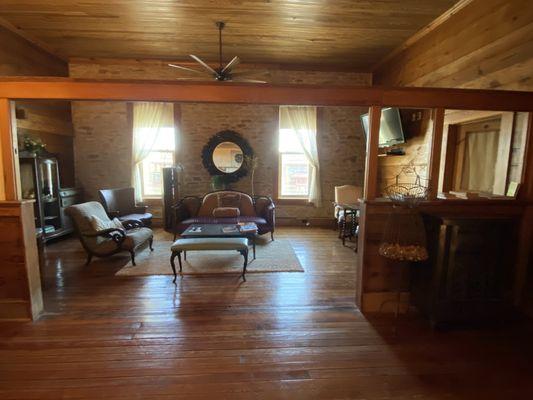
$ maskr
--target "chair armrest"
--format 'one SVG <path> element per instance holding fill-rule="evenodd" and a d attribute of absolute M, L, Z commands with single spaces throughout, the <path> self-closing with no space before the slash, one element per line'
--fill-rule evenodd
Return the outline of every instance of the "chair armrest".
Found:
<path fill-rule="evenodd" d="M 107 214 L 108 215 L 110 219 L 117 218 L 120 216 L 120 212 L 118 211 L 108 211 Z"/>
<path fill-rule="evenodd" d="M 98 237 L 100 236 L 110 238 L 118 244 L 120 245 L 125 238 L 126 238 L 126 234 L 124 230 L 119 228 L 110 228 L 103 230 L 93 233 L 83 233 L 82 236 L 89 237 Z"/>
<path fill-rule="evenodd" d="M 273 228 L 274 228 L 275 224 L 275 208 L 276 208 L 273 202 L 271 200 L 270 202 L 263 210 L 259 216 L 265 219 L 269 225 Z"/>
<path fill-rule="evenodd" d="M 142 205 L 136 205 L 133 210 L 135 214 L 143 214 L 147 212 L 148 206 Z"/>
<path fill-rule="evenodd" d="M 129 219 L 131 220 L 127 220 L 121 221 L 123 226 L 127 230 L 143 227 L 144 225 L 142 222 L 142 221 L 135 219 Z"/>
<path fill-rule="evenodd" d="M 182 222 L 181 221 L 191 217 L 190 213 L 186 205 L 180 202 L 172 207 L 174 212 L 174 219 L 176 223 Z"/>

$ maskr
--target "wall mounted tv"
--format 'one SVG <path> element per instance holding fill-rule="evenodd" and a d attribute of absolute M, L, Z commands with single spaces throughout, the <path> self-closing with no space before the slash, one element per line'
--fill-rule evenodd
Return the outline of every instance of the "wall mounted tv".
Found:
<path fill-rule="evenodd" d="M 381 115 L 379 137 L 379 147 L 389 147 L 396 144 L 405 143 L 405 139 L 403 131 L 399 109 L 390 107 L 381 109 Z M 361 122 L 367 139 L 369 135 L 369 113 L 361 115 Z"/>

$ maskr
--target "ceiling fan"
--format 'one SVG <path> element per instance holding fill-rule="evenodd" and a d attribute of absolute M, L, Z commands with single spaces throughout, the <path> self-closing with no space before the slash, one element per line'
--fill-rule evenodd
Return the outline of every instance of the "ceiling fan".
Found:
<path fill-rule="evenodd" d="M 235 67 L 240 63 L 240 59 L 236 56 L 224 66 L 222 58 L 222 31 L 225 27 L 225 23 L 219 20 L 216 24 L 219 31 L 219 68 L 213 68 L 197 56 L 191 54 L 190 57 L 201 65 L 204 69 L 204 71 L 169 63 L 168 66 L 192 73 L 203 74 L 207 73 L 217 81 L 249 82 L 252 83 L 266 83 L 265 81 L 243 78 L 246 76 L 255 74 L 259 71 L 232 72 L 234 67 Z M 180 80 L 198 80 L 195 78 L 177 78 Z"/>

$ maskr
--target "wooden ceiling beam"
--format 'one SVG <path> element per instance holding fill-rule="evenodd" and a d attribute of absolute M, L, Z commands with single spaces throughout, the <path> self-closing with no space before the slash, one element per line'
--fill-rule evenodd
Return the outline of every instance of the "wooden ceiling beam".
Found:
<path fill-rule="evenodd" d="M 290 104 L 336 106 L 389 106 L 423 108 L 445 108 L 475 110 L 520 111 L 533 111 L 533 92 L 486 90 L 426 88 L 389 88 L 376 86 L 368 87 L 340 87 L 309 85 L 285 85 L 205 82 L 113 81 L 81 80 L 64 78 L 12 77 L 0 79 L 0 98 L 17 99 L 80 100 L 158 101 L 263 104 Z"/>
<path fill-rule="evenodd" d="M 64 56 L 60 54 L 54 49 L 44 42 L 29 34 L 23 30 L 14 25 L 5 19 L 0 16 L 0 26 L 1 26 L 16 35 L 22 38 L 29 43 L 34 46 L 45 52 L 51 56 L 56 58 L 64 62 L 68 62 L 68 57 Z"/>

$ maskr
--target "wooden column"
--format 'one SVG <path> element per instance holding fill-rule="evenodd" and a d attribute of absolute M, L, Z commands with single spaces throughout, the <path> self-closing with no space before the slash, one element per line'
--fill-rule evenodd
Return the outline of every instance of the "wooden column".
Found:
<path fill-rule="evenodd" d="M 533 137 L 533 111 L 528 114 L 528 123 L 524 150 L 522 172 L 522 180 L 518 195 L 519 199 L 527 202 L 521 220 L 518 242 L 515 283 L 514 287 L 515 305 L 520 306 L 525 299 L 527 294 L 524 290 L 528 277 L 528 265 L 530 264 L 531 250 L 531 246 L 533 239 Z"/>
<path fill-rule="evenodd" d="M 444 109 L 442 108 L 432 109 L 432 120 L 433 124 L 432 129 L 432 135 L 430 145 L 430 150 L 428 164 L 428 180 L 429 184 L 428 199 L 432 200 L 437 198 L 440 167 L 441 163 L 441 155 L 443 134 L 444 116 Z"/>
<path fill-rule="evenodd" d="M 33 201 L 27 200 L 25 201 L 0 201 L 0 255 L 0 320 L 7 319 L 26 320 L 38 318 L 43 309 L 38 252 L 35 231 Z"/>
<path fill-rule="evenodd" d="M 379 136 L 381 113 L 381 107 L 377 106 L 371 106 L 369 110 L 369 134 L 367 139 L 366 156 L 365 176 L 364 185 L 364 200 L 374 200 L 378 194 L 378 152 Z"/>
<path fill-rule="evenodd" d="M 17 150 L 16 121 L 15 114 L 14 103 L 4 98 L 0 98 L 0 170 L 2 173 L 2 179 L 0 179 L 0 200 L 17 200 L 21 198 L 19 171 L 17 155 Z"/>

